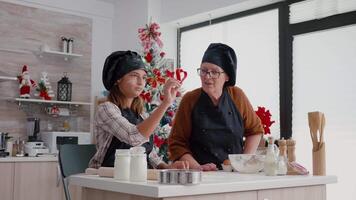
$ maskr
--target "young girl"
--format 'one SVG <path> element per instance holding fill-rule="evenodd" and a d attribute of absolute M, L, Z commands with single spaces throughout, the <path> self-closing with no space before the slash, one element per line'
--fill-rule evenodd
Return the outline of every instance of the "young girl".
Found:
<path fill-rule="evenodd" d="M 97 143 L 97 151 L 89 163 L 89 167 L 99 168 L 100 166 L 113 167 L 114 165 L 116 149 L 128 149 L 133 146 L 144 146 L 148 156 L 152 149 L 152 144 L 147 141 L 159 123 L 165 112 L 175 99 L 180 83 L 174 79 L 169 79 L 164 86 L 164 98 L 162 102 L 152 114 L 148 118 L 144 119 L 141 115 L 144 111 L 143 102 L 139 96 L 143 89 L 146 83 L 146 74 L 142 58 L 136 52 L 128 51 L 116 51 L 107 57 L 104 65 L 102 78 L 104 86 L 109 92 L 108 100 L 98 106 L 94 119 L 94 125 L 93 130 Z M 188 168 L 187 162 L 178 162 L 168 165 L 161 160 L 158 156 L 149 156 L 148 162 L 151 167 L 158 168 Z"/>

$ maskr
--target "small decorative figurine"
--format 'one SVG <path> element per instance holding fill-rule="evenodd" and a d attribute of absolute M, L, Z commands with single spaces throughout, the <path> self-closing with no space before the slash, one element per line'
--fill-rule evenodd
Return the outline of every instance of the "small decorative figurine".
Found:
<path fill-rule="evenodd" d="M 24 64 L 22 71 L 22 73 L 19 77 L 18 75 L 20 94 L 20 98 L 30 98 L 30 95 L 31 87 L 35 88 L 36 86 L 36 82 L 31 79 L 28 71 L 28 67 L 25 65 Z"/>
<path fill-rule="evenodd" d="M 41 77 L 36 90 L 39 92 L 38 96 L 44 100 L 50 100 L 54 97 L 54 93 L 52 89 L 51 85 L 47 76 L 48 75 L 47 72 L 42 72 L 42 77 Z"/>

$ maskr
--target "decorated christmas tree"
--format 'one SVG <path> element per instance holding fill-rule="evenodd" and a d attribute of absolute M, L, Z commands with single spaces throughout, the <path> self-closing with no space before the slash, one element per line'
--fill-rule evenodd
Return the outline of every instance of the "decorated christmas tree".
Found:
<path fill-rule="evenodd" d="M 162 50 L 163 44 L 160 38 L 161 34 L 159 31 L 159 24 L 151 22 L 144 27 L 138 30 L 139 36 L 143 49 L 142 53 L 146 63 L 147 79 L 147 83 L 141 95 L 145 102 L 145 108 L 148 113 L 151 113 L 160 103 L 163 98 L 163 90 L 164 84 L 168 78 L 174 78 L 182 82 L 186 78 L 187 74 L 182 68 L 177 68 L 175 71 L 170 60 L 165 58 L 165 54 Z M 153 149 L 164 161 L 168 162 L 168 153 L 167 155 L 168 146 L 167 139 L 171 130 L 172 120 L 177 109 L 181 96 L 181 92 L 178 92 L 176 101 L 173 104 L 167 111 L 160 122 L 159 126 L 156 128 L 151 140 L 153 140 L 154 147 Z"/>
<path fill-rule="evenodd" d="M 52 89 L 51 85 L 47 76 L 48 75 L 47 72 L 41 72 L 42 75 L 39 82 L 38 83 L 38 87 L 35 89 L 40 93 L 36 95 L 37 97 L 37 95 L 41 98 L 45 100 L 50 100 L 54 97 L 54 93 Z"/>

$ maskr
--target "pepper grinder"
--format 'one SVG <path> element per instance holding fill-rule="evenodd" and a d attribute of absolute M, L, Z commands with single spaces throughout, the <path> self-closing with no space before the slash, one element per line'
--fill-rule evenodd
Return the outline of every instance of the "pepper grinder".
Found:
<path fill-rule="evenodd" d="M 287 149 L 287 154 L 288 160 L 289 162 L 293 162 L 296 161 L 295 148 L 296 143 L 295 140 L 291 139 L 289 139 L 286 141 Z"/>
<path fill-rule="evenodd" d="M 295 140 L 292 139 L 288 139 L 286 142 L 287 148 L 287 152 L 288 162 L 289 163 L 294 162 L 296 160 L 295 151 L 295 144 L 296 144 Z M 288 165 L 288 169 L 287 174 L 290 175 L 294 175 L 295 173 L 294 171 L 289 164 Z"/>

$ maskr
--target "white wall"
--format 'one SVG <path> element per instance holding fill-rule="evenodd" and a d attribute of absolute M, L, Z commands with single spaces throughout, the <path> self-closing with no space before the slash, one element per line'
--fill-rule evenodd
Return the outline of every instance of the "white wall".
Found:
<path fill-rule="evenodd" d="M 113 25 L 113 42 L 112 40 L 113 47 L 113 51 L 120 50 L 130 50 L 139 51 L 141 46 L 140 45 L 138 37 L 138 29 L 147 23 L 148 19 L 148 1 L 136 0 L 116 0 L 114 6 L 115 12 L 114 16 Z"/>

